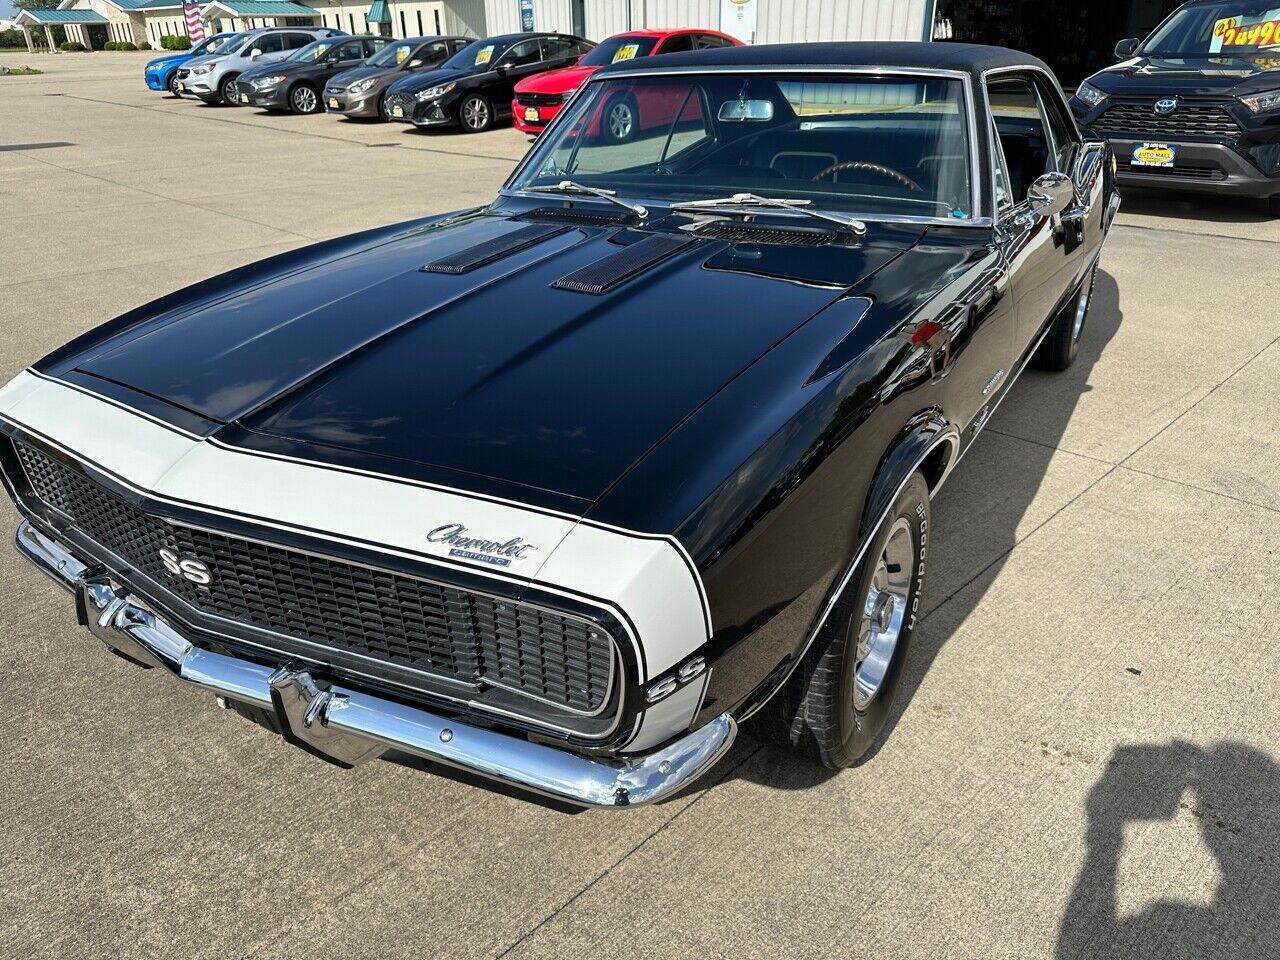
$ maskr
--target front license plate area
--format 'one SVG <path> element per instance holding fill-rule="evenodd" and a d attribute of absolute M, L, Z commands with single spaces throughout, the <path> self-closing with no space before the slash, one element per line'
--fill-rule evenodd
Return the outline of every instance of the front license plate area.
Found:
<path fill-rule="evenodd" d="M 249 104 L 249 98 L 247 94 L 241 93 L 239 97 L 241 104 Z"/>
<path fill-rule="evenodd" d="M 397 105 L 392 108 L 392 116 L 399 118 L 403 118 L 404 114 L 403 107 Z"/>
<path fill-rule="evenodd" d="M 531 122 L 537 122 L 539 119 L 539 111 L 535 108 L 526 108 L 524 115 L 525 120 Z"/>
<path fill-rule="evenodd" d="M 328 103 L 328 107 L 335 110 L 339 108 L 339 104 L 337 98 L 329 98 Z"/>
<path fill-rule="evenodd" d="M 1135 145 L 1131 159 L 1131 165 L 1141 167 L 1170 168 L 1174 166 L 1178 146 L 1160 143 L 1144 143 Z"/>

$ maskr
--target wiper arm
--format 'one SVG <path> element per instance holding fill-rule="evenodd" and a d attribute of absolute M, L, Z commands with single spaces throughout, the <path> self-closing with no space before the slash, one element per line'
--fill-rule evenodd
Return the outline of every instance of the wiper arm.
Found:
<path fill-rule="evenodd" d="M 649 214 L 647 208 L 641 205 L 628 202 L 617 197 L 615 191 L 592 187 L 580 184 L 570 180 L 563 180 L 556 184 L 527 187 L 521 192 L 530 193 L 565 193 L 587 195 L 601 198 L 625 209 L 641 220 L 647 219 Z"/>
<path fill-rule="evenodd" d="M 810 200 L 770 198 L 748 193 L 738 193 L 726 198 L 709 199 L 673 204 L 671 208 L 672 212 L 691 211 L 706 211 L 742 214 L 746 211 L 730 208 L 749 207 L 786 209 L 840 226 L 844 230 L 859 236 L 867 234 L 866 223 L 855 218 L 809 209 Z"/>

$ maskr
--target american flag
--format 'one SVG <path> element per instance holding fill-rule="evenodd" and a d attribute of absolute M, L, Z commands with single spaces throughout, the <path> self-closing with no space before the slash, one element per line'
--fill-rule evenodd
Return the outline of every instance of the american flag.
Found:
<path fill-rule="evenodd" d="M 185 21 L 188 37 L 193 44 L 199 43 L 205 36 L 204 26 L 200 16 L 200 3 L 189 2 L 183 5 Z"/>

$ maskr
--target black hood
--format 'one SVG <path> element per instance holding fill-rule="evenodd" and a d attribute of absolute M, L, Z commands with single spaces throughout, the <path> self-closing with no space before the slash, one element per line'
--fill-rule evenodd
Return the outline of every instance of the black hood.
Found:
<path fill-rule="evenodd" d="M 297 269 L 264 283 L 231 285 L 177 309 L 157 312 L 126 328 L 55 355 L 58 371 L 131 388 L 216 422 L 313 448 L 340 450 L 383 461 L 430 465 L 458 476 L 477 475 L 592 502 L 673 428 L 779 341 L 916 243 L 924 230 L 875 226 L 857 247 L 734 246 L 721 240 L 691 238 L 686 232 L 515 219 L 490 213 L 469 216 L 299 261 Z"/>
<path fill-rule="evenodd" d="M 1169 58 L 1142 57 L 1113 66 L 1094 75 L 1088 82 L 1104 91 L 1132 95 L 1240 95 L 1280 87 L 1280 57 L 1244 56 L 1217 56 L 1219 57 Z"/>
<path fill-rule="evenodd" d="M 436 69 L 428 71 L 416 73 L 403 79 L 395 84 L 395 91 L 402 93 L 413 93 L 430 87 L 460 80 L 484 72 L 480 70 Z"/>

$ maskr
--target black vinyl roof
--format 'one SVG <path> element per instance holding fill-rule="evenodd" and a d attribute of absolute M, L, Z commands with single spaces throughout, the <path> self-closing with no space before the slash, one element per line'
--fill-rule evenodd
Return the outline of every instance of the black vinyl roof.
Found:
<path fill-rule="evenodd" d="M 977 78 L 985 71 L 1005 67 L 1030 66 L 1052 72 L 1044 62 L 1034 56 L 1002 47 L 946 42 L 825 42 L 797 44 L 771 44 L 713 49 L 623 61 L 604 68 L 610 74 L 680 67 L 731 68 L 772 67 L 871 67 L 925 69 L 940 69 L 965 72 Z"/>

